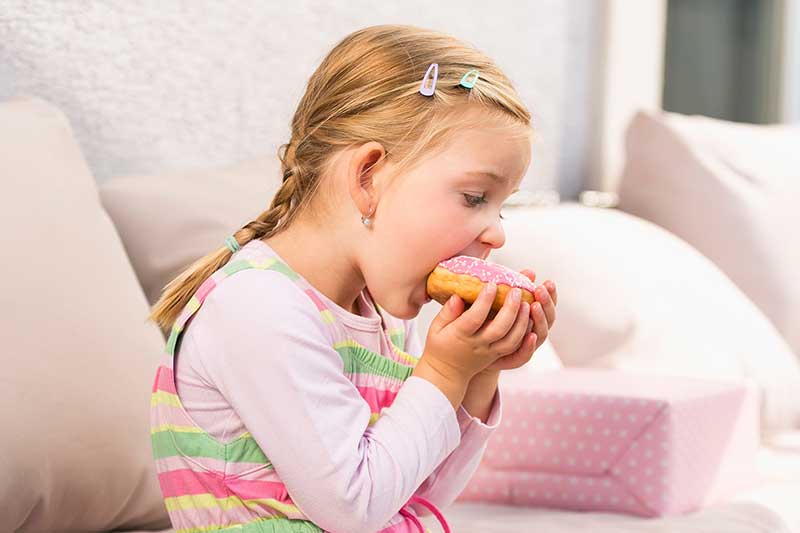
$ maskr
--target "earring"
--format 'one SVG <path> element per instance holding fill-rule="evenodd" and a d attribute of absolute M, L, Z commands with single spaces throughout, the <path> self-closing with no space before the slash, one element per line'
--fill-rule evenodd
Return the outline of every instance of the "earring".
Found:
<path fill-rule="evenodd" d="M 371 223 L 370 217 L 372 214 L 373 210 L 371 207 L 369 213 L 365 216 L 362 215 L 361 220 L 363 224 L 367 227 L 370 227 Z"/>

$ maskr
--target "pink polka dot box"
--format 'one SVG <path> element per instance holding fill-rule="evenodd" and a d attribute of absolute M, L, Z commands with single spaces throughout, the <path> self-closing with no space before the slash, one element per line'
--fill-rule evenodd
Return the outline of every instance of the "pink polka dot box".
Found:
<path fill-rule="evenodd" d="M 686 513 L 722 499 L 754 484 L 759 428 L 756 387 L 747 384 L 641 374 L 616 370 L 567 368 L 531 374 L 507 387 L 501 382 L 503 413 L 500 425 L 490 440 L 480 466 L 458 499 L 462 500 L 576 510 L 614 512 L 653 517 Z"/>

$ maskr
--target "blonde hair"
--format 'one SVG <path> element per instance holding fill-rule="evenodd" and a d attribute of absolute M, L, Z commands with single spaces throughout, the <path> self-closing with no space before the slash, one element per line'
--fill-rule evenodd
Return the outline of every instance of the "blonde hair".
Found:
<path fill-rule="evenodd" d="M 290 141 L 280 146 L 278 156 L 282 164 L 283 180 L 268 209 L 232 235 L 241 246 L 252 240 L 268 238 L 289 227 L 317 194 L 320 182 L 335 154 L 349 147 L 377 140 L 385 149 L 385 157 L 397 158 L 395 175 L 401 173 L 441 146 L 460 128 L 475 127 L 463 118 L 468 106 L 482 106 L 494 123 L 531 135 L 530 114 L 510 81 L 491 59 L 474 47 L 447 34 L 408 25 L 378 25 L 364 28 L 349 34 L 330 51 L 310 78 L 292 120 Z M 156 321 L 164 332 L 172 327 L 179 314 L 203 282 L 227 263 L 233 253 L 223 245 L 192 264 L 165 286 L 148 319 Z M 433 97 L 419 94 L 420 84 L 431 62 L 438 64 L 438 77 Z M 471 90 L 460 85 L 461 77 L 471 69 L 479 70 L 479 79 Z"/>

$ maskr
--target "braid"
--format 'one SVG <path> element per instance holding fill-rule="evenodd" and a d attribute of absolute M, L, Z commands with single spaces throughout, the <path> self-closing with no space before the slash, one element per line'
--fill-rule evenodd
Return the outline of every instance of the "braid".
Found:
<path fill-rule="evenodd" d="M 294 158 L 296 153 L 296 145 L 291 142 L 282 146 L 284 154 L 281 158 L 284 167 L 282 184 L 274 196 L 270 207 L 255 219 L 246 224 L 233 235 L 241 246 L 254 239 L 259 239 L 273 234 L 281 227 L 281 222 L 287 223 L 289 218 L 293 218 L 292 208 L 298 204 L 301 197 L 298 185 L 298 178 L 301 174 L 302 170 L 297 166 Z"/>

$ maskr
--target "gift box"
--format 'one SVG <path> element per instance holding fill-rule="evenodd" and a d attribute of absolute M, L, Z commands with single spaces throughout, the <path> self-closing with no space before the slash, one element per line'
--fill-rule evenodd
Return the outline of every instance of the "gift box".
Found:
<path fill-rule="evenodd" d="M 617 512 L 650 517 L 686 513 L 723 498 L 754 483 L 756 472 L 755 462 L 759 443 L 759 406 L 757 388 L 752 382 L 728 382 L 597 369 L 568 368 L 525 375 L 524 382 L 501 387 L 503 406 L 502 421 L 489 441 L 481 463 L 459 500 L 562 508 L 572 510 Z"/>

